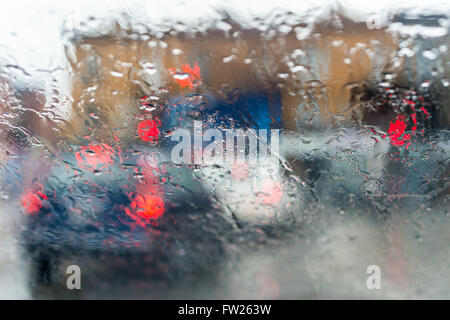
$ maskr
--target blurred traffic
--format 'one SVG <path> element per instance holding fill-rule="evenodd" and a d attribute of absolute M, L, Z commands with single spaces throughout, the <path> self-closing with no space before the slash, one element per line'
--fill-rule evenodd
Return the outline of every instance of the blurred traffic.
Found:
<path fill-rule="evenodd" d="M 0 225 L 0 297 L 16 298 L 449 298 L 450 273 L 449 220 L 449 98 L 448 5 L 419 13 L 414 6 L 397 7 L 386 5 L 377 11 L 384 23 L 371 24 L 374 14 L 345 2 L 324 2 L 322 7 L 267 9 L 266 14 L 252 15 L 238 5 L 221 9 L 205 6 L 196 19 L 178 20 L 179 9 L 197 11 L 189 5 L 176 3 L 173 15 L 162 12 L 159 25 L 139 10 L 140 3 L 131 0 L 126 6 L 85 17 L 62 17 L 59 23 L 59 56 L 44 69 L 11 57 L 15 49 L 5 44 L 0 62 L 0 140 L 2 221 Z M 366 268 L 371 265 L 379 265 L 383 273 L 383 291 L 366 289 Z M 66 289 L 66 267 L 77 264 L 82 271 L 82 290 Z M 39 11 L 38 21 L 54 9 L 51 3 Z"/>

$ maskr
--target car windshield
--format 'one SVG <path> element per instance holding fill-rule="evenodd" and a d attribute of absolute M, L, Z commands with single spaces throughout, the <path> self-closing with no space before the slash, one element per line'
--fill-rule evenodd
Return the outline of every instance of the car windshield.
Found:
<path fill-rule="evenodd" d="M 210 1 L 77 1 L 71 2 L 18 0 L 0 3 L 0 227 L 0 298 L 98 298 L 337 299 L 450 298 L 449 129 L 450 125 L 449 88 L 449 3 L 436 1 L 378 2 L 368 5 L 359 1 L 249 1 Z M 72 290 L 67 279 L 70 270 L 81 270 L 83 290 Z"/>

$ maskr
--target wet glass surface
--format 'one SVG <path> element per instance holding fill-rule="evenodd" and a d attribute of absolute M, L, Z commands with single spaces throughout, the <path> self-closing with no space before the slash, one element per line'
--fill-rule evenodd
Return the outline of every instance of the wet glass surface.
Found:
<path fill-rule="evenodd" d="M 16 1 L 0 4 L 0 275 L 0 298 L 160 298 L 305 299 L 332 298 L 407 299 L 450 298 L 449 125 L 449 6 L 444 2 L 394 4 L 383 1 L 367 6 L 355 1 L 323 1 L 240 4 L 237 0 L 224 3 L 119 1 L 65 3 Z M 81 289 L 69 290 L 67 267 L 75 265 L 81 269 Z M 372 266 L 381 272 L 381 288 L 370 287 Z"/>

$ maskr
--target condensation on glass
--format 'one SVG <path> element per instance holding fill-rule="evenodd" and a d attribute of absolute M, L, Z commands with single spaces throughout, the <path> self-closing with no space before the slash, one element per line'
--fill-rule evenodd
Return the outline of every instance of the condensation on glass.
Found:
<path fill-rule="evenodd" d="M 64 8 L 50 1 L 47 6 L 35 7 L 35 21 L 27 22 L 26 14 L 13 7 L 8 8 L 17 28 L 5 27 L 0 54 L 0 141 L 1 179 L 0 266 L 0 282 L 6 285 L 0 296 L 25 298 L 98 297 L 190 298 L 449 298 L 450 226 L 448 206 L 449 186 L 449 89 L 448 8 L 389 7 L 365 8 L 348 2 L 299 7 L 263 5 L 259 8 L 244 8 L 236 1 L 225 7 L 171 3 L 158 6 L 131 1 L 125 5 L 101 5 L 85 3 L 83 7 Z M 82 291 L 66 289 L 66 267 L 77 264 L 82 271 Z M 382 290 L 368 290 L 366 283 L 368 266 L 379 265 L 382 275 Z M 188 134 L 189 153 L 181 164 L 173 159 L 179 133 Z M 244 148 L 226 144 L 227 134 L 244 132 Z M 209 161 L 204 150 L 215 145 L 215 154 L 224 153 L 224 162 Z M 252 149 L 251 141 L 268 148 Z M 215 132 L 215 139 L 206 139 L 206 132 Z M 237 154 L 230 162 L 225 154 Z"/>

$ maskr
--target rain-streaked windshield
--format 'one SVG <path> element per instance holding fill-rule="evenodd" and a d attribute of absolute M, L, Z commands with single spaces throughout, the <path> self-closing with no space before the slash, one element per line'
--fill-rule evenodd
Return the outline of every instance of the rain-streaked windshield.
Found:
<path fill-rule="evenodd" d="M 449 129 L 450 125 L 449 86 L 449 4 L 444 1 L 376 1 L 369 4 L 363 1 L 210 1 L 38 1 L 1 1 L 0 7 L 0 298 L 39 299 L 43 298 L 302 299 L 334 298 L 397 299 L 450 298 Z M 82 277 L 71 283 L 67 277 L 80 271 Z"/>

